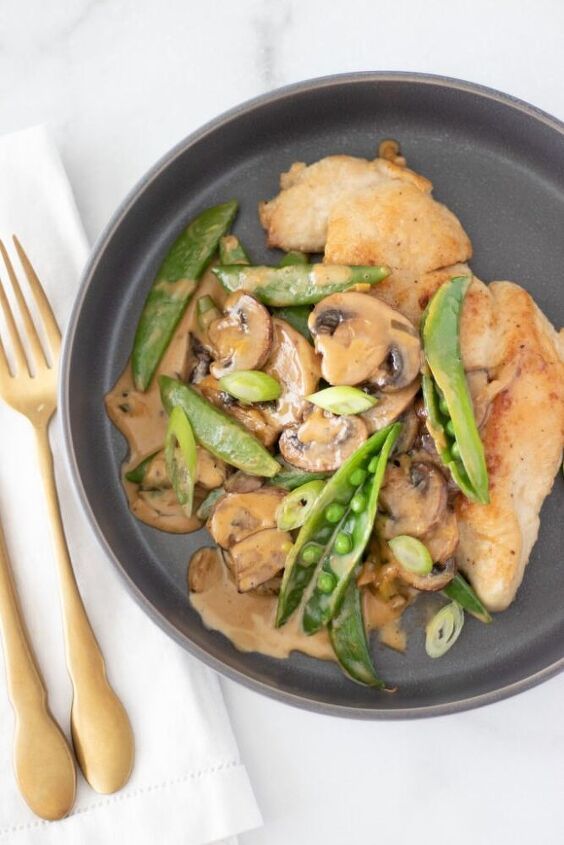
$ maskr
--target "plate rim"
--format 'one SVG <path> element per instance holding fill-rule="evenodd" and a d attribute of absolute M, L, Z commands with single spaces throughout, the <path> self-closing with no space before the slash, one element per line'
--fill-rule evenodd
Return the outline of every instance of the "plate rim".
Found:
<path fill-rule="evenodd" d="M 434 86 L 472 94 L 503 104 L 524 113 L 554 130 L 564 138 L 564 122 L 522 99 L 481 84 L 442 75 L 404 71 L 361 71 L 315 77 L 280 87 L 247 100 L 223 112 L 186 136 L 159 158 L 130 189 L 94 242 L 81 275 L 79 286 L 64 333 L 59 376 L 58 396 L 61 415 L 65 462 L 82 509 L 99 544 L 133 598 L 150 619 L 185 650 L 222 675 L 270 698 L 303 709 L 328 715 L 366 720 L 399 720 L 443 716 L 477 708 L 517 695 L 553 677 L 564 670 L 564 656 L 534 673 L 514 682 L 483 693 L 438 704 L 390 709 L 363 707 L 328 702 L 303 693 L 297 694 L 253 677 L 228 665 L 182 634 L 147 597 L 128 574 L 113 551 L 94 513 L 83 485 L 73 441 L 70 415 L 69 386 L 72 351 L 82 307 L 98 266 L 107 247 L 121 223 L 133 206 L 164 170 L 190 147 L 234 119 L 259 107 L 315 89 L 369 82 L 403 82 Z"/>

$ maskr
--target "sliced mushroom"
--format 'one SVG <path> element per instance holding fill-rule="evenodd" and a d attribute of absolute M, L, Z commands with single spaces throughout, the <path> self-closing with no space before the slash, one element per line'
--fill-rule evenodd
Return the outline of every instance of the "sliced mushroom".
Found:
<path fill-rule="evenodd" d="M 228 549 L 250 535 L 268 528 L 274 528 L 276 524 L 276 511 L 286 492 L 279 488 L 271 487 L 252 493 L 230 493 L 221 498 L 214 509 L 208 524 L 208 528 L 214 540 L 224 549 Z"/>
<path fill-rule="evenodd" d="M 279 448 L 285 460 L 292 465 L 308 471 L 334 471 L 367 439 L 368 433 L 365 422 L 357 416 L 336 416 L 319 408 L 315 408 L 300 425 L 287 428 L 280 437 Z"/>
<path fill-rule="evenodd" d="M 292 545 L 292 539 L 290 534 L 274 528 L 269 528 L 252 534 L 231 547 L 226 555 L 226 559 L 234 577 L 238 592 L 244 592 L 254 589 L 273 578 L 284 566 L 286 557 Z"/>
<path fill-rule="evenodd" d="M 197 464 L 196 477 L 197 483 L 201 485 L 207 490 L 218 488 L 225 482 L 227 471 L 226 465 L 221 459 L 217 458 L 204 448 L 198 445 L 197 448 Z"/>
<path fill-rule="evenodd" d="M 403 425 L 400 433 L 394 445 L 394 454 L 398 455 L 409 452 L 413 447 L 419 434 L 420 428 L 419 420 L 412 408 L 403 414 L 398 421 Z"/>
<path fill-rule="evenodd" d="M 443 474 L 429 462 L 413 461 L 406 455 L 402 455 L 398 460 L 388 465 L 380 495 L 380 506 L 385 515 L 378 518 L 380 534 L 386 539 L 405 534 L 415 537 L 421 537 L 429 532 L 441 519 L 447 506 L 447 486 Z"/>
<path fill-rule="evenodd" d="M 188 571 L 188 582 L 189 590 L 196 593 L 203 592 L 211 588 L 215 582 L 219 581 L 220 571 L 219 550 L 215 547 L 205 547 L 197 550 L 192 556 L 189 562 Z"/>
<path fill-rule="evenodd" d="M 271 353 L 263 369 L 281 384 L 283 392 L 279 399 L 263 407 L 263 414 L 269 422 L 280 430 L 286 426 L 298 423 L 302 418 L 304 410 L 307 404 L 303 397 L 316 392 L 321 374 L 319 357 L 315 352 L 310 343 L 284 320 L 276 318 L 272 320 L 273 330 L 273 340 Z"/>
<path fill-rule="evenodd" d="M 238 470 L 229 477 L 224 486 L 226 491 L 232 493 L 244 493 L 255 492 L 263 486 L 263 479 L 257 476 L 252 476 L 248 475 L 241 470 Z"/>
<path fill-rule="evenodd" d="M 419 389 L 420 385 L 419 379 L 415 379 L 410 385 L 394 392 L 369 391 L 377 401 L 376 405 L 361 415 L 368 427 L 369 433 L 373 433 L 396 421 L 400 417 L 413 401 Z"/>
<path fill-rule="evenodd" d="M 211 376 L 207 376 L 198 385 L 199 391 L 211 402 L 239 421 L 252 433 L 268 447 L 272 446 L 277 438 L 280 429 L 273 425 L 266 419 L 262 410 L 255 406 L 248 406 L 242 405 L 230 395 L 220 389 L 218 381 Z"/>
<path fill-rule="evenodd" d="M 211 374 L 218 379 L 222 376 L 237 370 L 246 370 L 259 369 L 266 361 L 270 353 L 272 341 L 272 322 L 268 310 L 252 296 L 244 291 L 237 291 L 228 297 L 224 306 L 224 315 L 211 323 L 208 329 L 208 337 L 213 347 L 216 360 L 210 367 Z"/>
<path fill-rule="evenodd" d="M 442 563 L 453 557 L 455 551 L 459 540 L 459 535 L 457 519 L 453 511 L 447 509 L 440 521 L 433 529 L 422 537 L 422 541 L 429 551 L 429 552 L 434 563 Z"/>
<path fill-rule="evenodd" d="M 453 578 L 456 572 L 456 565 L 453 557 L 442 563 L 436 563 L 429 574 L 424 576 L 418 575 L 403 568 L 398 563 L 396 573 L 397 577 L 416 589 L 422 591 L 437 591 L 445 588 Z"/>
<path fill-rule="evenodd" d="M 411 322 L 399 312 L 373 296 L 355 292 L 345 292 L 331 295 L 322 300 L 313 310 L 307 322 L 315 341 L 316 350 L 322 354 L 321 370 L 323 377 L 332 385 L 356 385 L 368 381 L 373 383 L 382 390 L 393 392 L 406 387 L 417 378 L 421 367 L 421 345 L 417 331 Z"/>
<path fill-rule="evenodd" d="M 188 381 L 192 383 L 197 384 L 204 378 L 209 375 L 210 367 L 213 360 L 213 356 L 209 348 L 206 347 L 194 333 L 190 333 L 189 337 L 187 358 L 184 377 Z"/>
<path fill-rule="evenodd" d="M 130 507 L 133 514 L 141 521 L 162 531 L 173 533 L 187 533 L 197 530 L 201 527 L 201 522 L 193 515 L 189 517 L 179 503 L 173 488 L 165 489 L 143 490 L 139 488 L 130 500 Z"/>

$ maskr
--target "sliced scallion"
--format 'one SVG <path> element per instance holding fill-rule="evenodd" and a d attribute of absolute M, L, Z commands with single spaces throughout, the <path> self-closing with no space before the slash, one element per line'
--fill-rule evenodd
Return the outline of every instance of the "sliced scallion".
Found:
<path fill-rule="evenodd" d="M 304 523 L 324 486 L 325 482 L 321 480 L 313 480 L 302 485 L 294 490 L 282 500 L 277 512 L 277 527 L 283 531 L 288 531 L 301 527 Z"/>
<path fill-rule="evenodd" d="M 307 400 L 318 406 L 335 414 L 340 415 L 347 415 L 358 414 L 368 410 L 376 404 L 377 400 L 372 396 L 357 388 L 349 386 L 331 386 L 308 396 Z"/>
<path fill-rule="evenodd" d="M 281 387 L 278 381 L 269 375 L 260 371 L 250 370 L 241 370 L 222 376 L 219 380 L 220 388 L 241 401 L 248 403 L 252 403 L 275 400 L 281 395 Z"/>
<path fill-rule="evenodd" d="M 413 537 L 406 535 L 400 535 L 388 541 L 388 544 L 401 567 L 408 571 L 418 575 L 424 576 L 430 573 L 433 567 L 433 561 L 427 547 L 419 540 Z"/>
<path fill-rule="evenodd" d="M 165 440 L 165 460 L 167 472 L 178 500 L 187 514 L 191 516 L 197 465 L 197 447 L 191 425 L 185 412 L 181 407 L 175 406 L 170 415 Z"/>
<path fill-rule="evenodd" d="M 443 656 L 454 644 L 460 635 L 464 622 L 464 613 L 461 607 L 457 602 L 453 601 L 439 610 L 430 621 L 426 627 L 426 637 L 425 648 L 429 657 L 436 658 Z"/>

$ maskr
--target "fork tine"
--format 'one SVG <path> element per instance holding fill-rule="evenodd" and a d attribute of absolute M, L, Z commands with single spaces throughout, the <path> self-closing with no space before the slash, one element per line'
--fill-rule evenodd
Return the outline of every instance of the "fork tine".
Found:
<path fill-rule="evenodd" d="M 38 277 L 26 253 L 17 237 L 14 234 L 12 237 L 21 263 L 27 278 L 32 293 L 38 308 L 49 343 L 53 357 L 58 356 L 61 344 L 61 334 L 50 304 Z"/>
<path fill-rule="evenodd" d="M 0 337 L 0 384 L 3 379 L 10 377 L 10 370 L 7 358 L 2 342 Z"/>
<path fill-rule="evenodd" d="M 14 269 L 6 249 L 2 241 L 0 239 L 0 252 L 4 261 L 12 286 L 21 316 L 29 345 L 32 359 L 37 367 L 48 364 L 39 336 L 26 301 L 24 297 Z"/>
<path fill-rule="evenodd" d="M 7 331 L 13 348 L 13 354 L 15 367 L 14 368 L 16 376 L 21 371 L 25 371 L 30 372 L 24 350 L 14 318 L 12 310 L 8 300 L 1 279 L 0 282 L 0 309 L 4 314 Z"/>

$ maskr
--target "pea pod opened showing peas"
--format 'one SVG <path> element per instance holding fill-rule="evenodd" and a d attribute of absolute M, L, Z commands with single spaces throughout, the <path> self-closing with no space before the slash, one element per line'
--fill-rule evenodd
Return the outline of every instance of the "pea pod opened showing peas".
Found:
<path fill-rule="evenodd" d="M 455 482 L 468 499 L 485 504 L 489 503 L 488 480 L 484 450 L 475 420 L 472 402 L 461 358 L 459 334 L 461 308 L 471 280 L 468 276 L 460 276 L 442 285 L 432 298 L 422 321 L 422 338 L 427 367 L 423 377 L 423 394 L 427 415 L 427 426 L 443 463 L 448 467 Z"/>
<path fill-rule="evenodd" d="M 401 424 L 395 424 L 376 433 L 351 455 L 325 485 L 310 511 L 287 558 L 278 603 L 276 626 L 282 626 L 302 602 L 306 589 L 315 576 L 314 587 L 304 606 L 303 627 L 306 633 L 311 634 L 328 624 L 338 611 L 351 576 L 368 542 L 375 518 L 379 491 L 389 454 L 401 428 Z"/>

